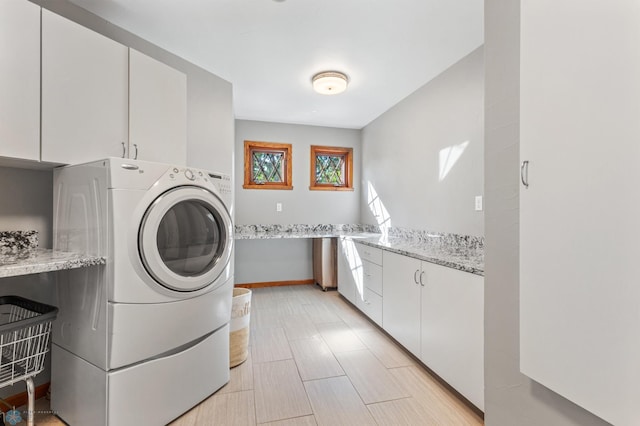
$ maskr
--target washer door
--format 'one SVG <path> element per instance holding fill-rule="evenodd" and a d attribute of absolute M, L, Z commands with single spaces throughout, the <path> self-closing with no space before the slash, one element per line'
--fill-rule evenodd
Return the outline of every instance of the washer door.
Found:
<path fill-rule="evenodd" d="M 147 272 L 161 285 L 173 291 L 187 292 L 196 291 L 212 284 L 224 270 L 230 259 L 232 243 L 232 227 L 230 215 L 219 198 L 205 189 L 193 186 L 183 186 L 174 188 L 160 195 L 147 210 L 140 226 L 138 238 L 138 248 L 142 262 Z"/>

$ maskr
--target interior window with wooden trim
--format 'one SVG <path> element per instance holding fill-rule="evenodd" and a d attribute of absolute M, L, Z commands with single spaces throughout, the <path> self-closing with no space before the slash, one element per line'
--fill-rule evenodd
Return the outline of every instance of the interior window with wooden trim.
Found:
<path fill-rule="evenodd" d="M 244 183 L 243 188 L 248 189 L 274 189 L 289 190 L 293 189 L 292 182 L 292 145 L 281 143 L 248 141 L 244 140 Z"/>
<path fill-rule="evenodd" d="M 353 149 L 340 147 L 316 146 L 312 145 L 310 151 L 311 155 L 310 180 L 310 190 L 352 191 L 353 191 Z"/>

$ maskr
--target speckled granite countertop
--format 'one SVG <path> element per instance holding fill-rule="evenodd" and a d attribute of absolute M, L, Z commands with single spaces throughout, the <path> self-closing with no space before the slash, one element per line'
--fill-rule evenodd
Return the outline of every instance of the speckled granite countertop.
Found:
<path fill-rule="evenodd" d="M 237 240 L 252 239 L 273 239 L 306 238 L 319 238 L 343 236 L 359 236 L 363 234 L 367 234 L 371 236 L 379 235 L 379 230 L 375 227 L 364 225 L 313 225 L 296 224 L 292 225 L 236 225 L 234 238 Z"/>
<path fill-rule="evenodd" d="M 357 242 L 370 246 L 440 265 L 482 276 L 484 276 L 484 253 L 483 248 L 461 246 L 463 245 L 444 244 L 436 239 L 432 240 L 409 240 L 398 237 L 386 237 L 382 236 L 374 237 L 366 237 L 356 239 Z"/>
<path fill-rule="evenodd" d="M 484 239 L 481 237 L 465 236 L 399 228 L 392 228 L 383 235 L 378 228 L 370 225 L 235 225 L 235 240 L 252 239 L 309 238 L 342 237 L 352 238 L 360 243 L 448 267 L 482 276 L 484 275 Z"/>
<path fill-rule="evenodd" d="M 0 278 L 54 271 L 72 269 L 96 265 L 105 264 L 105 259 L 101 257 L 83 255 L 74 253 L 63 252 L 46 249 L 38 249 L 27 252 L 16 254 L 0 254 Z"/>
<path fill-rule="evenodd" d="M 37 231 L 2 231 L 0 235 L 0 278 L 78 268 L 96 265 L 105 264 L 105 258 L 78 254 L 38 248 Z"/>

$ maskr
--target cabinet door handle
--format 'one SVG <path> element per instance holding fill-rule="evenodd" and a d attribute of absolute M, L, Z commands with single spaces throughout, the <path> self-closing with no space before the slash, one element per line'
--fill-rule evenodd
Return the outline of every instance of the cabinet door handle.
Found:
<path fill-rule="evenodd" d="M 420 271 L 418 268 L 414 273 L 414 281 L 417 286 L 419 284 L 417 275 Z"/>
<path fill-rule="evenodd" d="M 525 188 L 528 188 L 529 185 L 528 180 L 528 172 L 529 162 L 530 161 L 526 160 L 521 162 L 521 181 Z"/>
<path fill-rule="evenodd" d="M 134 160 L 137 160 L 138 150 L 137 144 L 133 144 L 133 145 L 135 149 Z"/>
<path fill-rule="evenodd" d="M 425 271 L 423 271 L 420 273 L 420 277 L 419 279 L 420 285 L 424 287 L 425 285 L 423 281 L 423 277 L 425 273 Z"/>
<path fill-rule="evenodd" d="M 124 142 L 121 142 L 122 146 L 122 158 L 125 158 L 126 151 L 125 144 Z"/>

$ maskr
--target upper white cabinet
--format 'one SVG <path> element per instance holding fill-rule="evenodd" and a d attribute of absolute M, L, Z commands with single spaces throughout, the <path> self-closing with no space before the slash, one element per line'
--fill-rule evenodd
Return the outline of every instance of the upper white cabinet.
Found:
<path fill-rule="evenodd" d="M 40 7 L 28 1 L 0 1 L 0 156 L 34 160 L 40 160 Z"/>
<path fill-rule="evenodd" d="M 389 252 L 384 252 L 383 285 L 383 328 L 414 355 L 420 357 L 421 346 L 420 341 L 421 297 L 421 289 L 420 280 L 424 278 L 421 261 L 413 258 Z"/>
<path fill-rule="evenodd" d="M 484 410 L 484 286 L 483 277 L 434 264 L 422 262 L 423 274 L 421 278 L 423 286 L 421 296 L 421 353 L 420 358 L 426 365 L 480 409 Z"/>
<path fill-rule="evenodd" d="M 521 67 L 520 154 L 524 164 L 520 197 L 520 366 L 523 373 L 610 423 L 621 426 L 640 424 L 640 307 L 640 290 L 638 268 L 640 232 L 640 166 L 640 8 L 637 1 L 579 2 L 568 0 L 536 0 L 521 3 Z"/>
<path fill-rule="evenodd" d="M 153 161 L 182 165 L 186 164 L 187 102 L 187 82 L 185 74 L 133 49 L 130 49 L 129 96 L 129 157 Z"/>
<path fill-rule="evenodd" d="M 61 163 L 80 163 L 110 156 L 121 156 L 128 139 L 128 51 L 127 47 L 60 16 L 42 9 L 42 161 Z"/>

